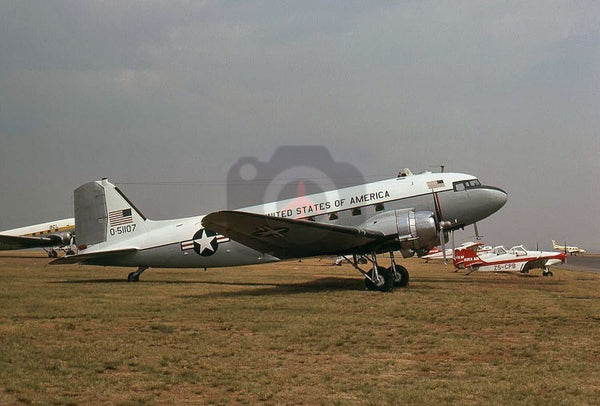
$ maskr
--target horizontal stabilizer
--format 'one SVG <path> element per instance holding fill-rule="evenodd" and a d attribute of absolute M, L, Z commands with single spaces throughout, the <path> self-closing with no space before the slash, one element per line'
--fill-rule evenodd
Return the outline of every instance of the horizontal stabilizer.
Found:
<path fill-rule="evenodd" d="M 137 252 L 139 248 L 123 248 L 119 249 L 103 251 L 71 255 L 60 258 L 50 262 L 50 265 L 73 264 L 95 264 L 95 261 L 100 260 L 104 261 L 100 264 L 106 264 L 109 259 L 120 257 Z"/>
<path fill-rule="evenodd" d="M 218 211 L 205 216 L 202 221 L 202 225 L 206 228 L 224 235 L 242 244 L 261 252 L 270 254 L 281 259 L 340 254 L 355 251 L 385 238 L 383 233 L 356 228 L 315 222 L 311 221 L 277 217 L 238 211 Z"/>

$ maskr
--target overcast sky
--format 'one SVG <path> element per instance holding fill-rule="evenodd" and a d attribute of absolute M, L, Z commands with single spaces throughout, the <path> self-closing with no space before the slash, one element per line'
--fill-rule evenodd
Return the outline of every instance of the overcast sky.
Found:
<path fill-rule="evenodd" d="M 242 1 L 194 2 L 170 0 L 37 1 L 7 0 L 0 3 L 0 230 L 72 216 L 72 191 L 79 185 L 105 176 L 119 185 L 149 218 L 168 218 L 205 213 L 225 207 L 227 171 L 242 157 L 251 156 L 267 163 L 279 145 L 324 145 L 337 161 L 352 163 L 369 180 L 395 176 L 403 166 L 418 171 L 445 164 L 447 171 L 474 174 L 485 183 L 504 188 L 510 194 L 506 207 L 478 225 L 488 244 L 524 244 L 549 248 L 552 238 L 600 252 L 599 200 L 600 58 L 600 1 L 364 1 Z M 470 228 L 456 237 L 466 241 L 474 232 Z M 198 182 L 190 185 L 163 184 L 159 182 Z"/>

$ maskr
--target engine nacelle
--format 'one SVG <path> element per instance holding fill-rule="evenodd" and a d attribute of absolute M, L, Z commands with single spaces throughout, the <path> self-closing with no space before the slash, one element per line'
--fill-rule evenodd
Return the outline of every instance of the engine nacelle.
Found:
<path fill-rule="evenodd" d="M 434 213 L 430 211 L 416 211 L 413 209 L 403 209 L 382 213 L 371 218 L 360 227 L 370 230 L 382 232 L 385 236 L 394 237 L 397 247 L 402 253 L 403 257 L 409 257 L 414 255 L 415 253 L 426 252 L 431 248 L 439 244 L 439 237 L 438 232 L 439 226 L 436 221 Z"/>
<path fill-rule="evenodd" d="M 60 239 L 63 246 L 71 245 L 73 240 L 73 236 L 72 233 L 68 232 L 61 232 L 58 236 Z"/>

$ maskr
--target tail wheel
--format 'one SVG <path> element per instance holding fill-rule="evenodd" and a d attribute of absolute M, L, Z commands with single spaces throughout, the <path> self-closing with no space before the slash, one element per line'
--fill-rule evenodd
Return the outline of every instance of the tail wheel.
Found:
<path fill-rule="evenodd" d="M 394 276 L 392 271 L 386 268 L 378 267 L 377 270 L 378 277 L 376 279 L 373 277 L 374 273 L 372 268 L 368 273 L 368 277 L 375 280 L 370 280 L 369 278 L 365 278 L 365 285 L 368 290 L 378 290 L 383 292 L 387 292 L 393 290 L 394 286 Z"/>

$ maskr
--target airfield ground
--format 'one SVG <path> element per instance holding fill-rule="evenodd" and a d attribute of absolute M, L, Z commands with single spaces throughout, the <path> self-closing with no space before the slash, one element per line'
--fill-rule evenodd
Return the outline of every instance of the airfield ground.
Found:
<path fill-rule="evenodd" d="M 204 271 L 149 269 L 137 284 L 124 282 L 129 269 L 69 266 L 47 266 L 48 258 L 24 258 L 23 252 L 0 256 L 0 404 L 257 404 L 449 404 L 598 404 L 600 390 L 600 274 L 554 269 L 554 277 L 541 277 L 538 269 L 528 274 L 455 274 L 450 267 L 414 259 L 402 261 L 411 271 L 410 287 L 387 293 L 365 291 L 362 278 L 347 265 L 335 268 L 328 259 Z"/>

